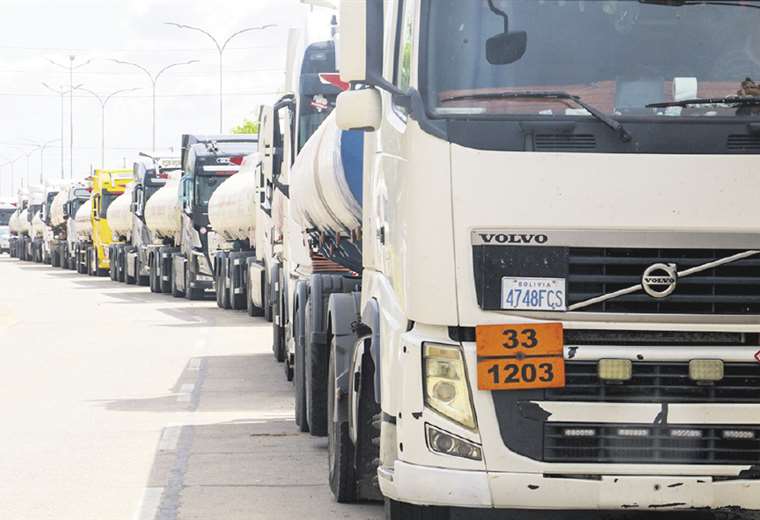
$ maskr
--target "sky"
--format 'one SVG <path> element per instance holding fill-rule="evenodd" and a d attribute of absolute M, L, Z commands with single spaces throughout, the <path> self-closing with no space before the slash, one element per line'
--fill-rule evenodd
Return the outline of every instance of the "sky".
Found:
<path fill-rule="evenodd" d="M 152 118 L 152 85 L 147 75 L 134 67 L 116 64 L 113 59 L 138 63 L 153 72 L 174 63 L 199 59 L 199 63 L 172 68 L 160 77 L 157 88 L 157 154 L 178 155 L 181 133 L 217 134 L 219 129 L 219 56 L 212 40 L 200 33 L 164 25 L 164 21 L 201 27 L 222 40 L 241 29 L 274 23 L 276 27 L 240 35 L 231 41 L 224 55 L 224 132 L 248 119 L 256 119 L 259 105 L 273 103 L 284 91 L 287 40 L 291 28 L 302 28 L 308 18 L 309 36 L 312 41 L 329 37 L 330 11 L 308 8 L 293 0 L 0 0 L 0 164 L 22 157 L 14 163 L 15 189 L 27 175 L 27 158 L 31 184 L 39 183 L 40 176 L 52 179 L 61 177 L 61 149 L 59 140 L 61 136 L 61 96 L 46 89 L 43 82 L 55 89 L 69 89 L 69 72 L 51 62 L 68 65 L 69 56 L 76 56 L 75 65 L 88 63 L 75 70 L 72 82 L 103 97 L 121 89 L 141 89 L 116 95 L 105 105 L 105 168 L 130 167 L 138 152 L 151 152 Z M 78 89 L 73 98 L 74 147 L 73 152 L 73 178 L 82 178 L 101 165 L 101 105 L 95 96 Z M 69 178 L 69 97 L 64 100 L 64 175 Z M 9 196 L 11 166 L 0 166 L 0 194 Z M 41 152 L 24 143 L 48 144 L 41 164 Z"/>

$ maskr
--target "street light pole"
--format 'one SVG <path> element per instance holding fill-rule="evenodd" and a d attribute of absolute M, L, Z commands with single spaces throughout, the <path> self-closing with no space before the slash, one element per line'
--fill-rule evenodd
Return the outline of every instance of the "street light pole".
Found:
<path fill-rule="evenodd" d="M 120 64 L 135 67 L 145 73 L 151 81 L 152 87 L 152 152 L 155 157 L 156 151 L 156 134 L 157 130 L 156 119 L 156 113 L 157 83 L 160 77 L 167 71 L 172 68 L 185 65 L 188 65 L 199 62 L 199 60 L 192 60 L 184 62 L 176 63 L 167 66 L 158 71 L 154 76 L 148 69 L 136 63 L 113 59 L 114 62 Z"/>
<path fill-rule="evenodd" d="M 24 139 L 32 146 L 35 148 L 32 150 L 40 150 L 40 184 L 44 183 L 44 153 L 48 146 L 57 142 L 61 141 L 61 146 L 63 149 L 63 141 L 60 139 L 54 139 L 43 143 L 41 142 L 37 142 L 28 139 Z"/>
<path fill-rule="evenodd" d="M 65 177 L 64 141 L 65 135 L 64 137 L 65 129 L 64 131 L 65 113 L 65 97 L 69 90 L 62 86 L 57 89 L 54 88 L 45 82 L 41 83 L 49 90 L 59 95 L 61 99 L 60 139 L 61 143 L 61 155 L 60 159 L 61 175 L 62 181 Z M 81 84 L 73 87 L 75 90 L 83 86 Z"/>
<path fill-rule="evenodd" d="M 118 90 L 107 95 L 105 98 L 93 91 L 85 88 L 79 88 L 81 90 L 90 94 L 97 99 L 101 106 L 101 168 L 105 168 L 105 126 L 106 106 L 111 99 L 117 95 L 122 93 L 135 91 L 141 89 L 135 88 Z"/>
<path fill-rule="evenodd" d="M 76 55 L 69 55 L 69 65 L 63 65 L 52 60 L 47 60 L 52 64 L 64 69 L 64 70 L 68 70 L 69 74 L 70 86 L 69 92 L 70 98 L 70 137 L 69 141 L 70 155 L 70 178 L 73 178 L 73 146 L 74 138 L 73 109 L 74 86 L 73 81 L 73 71 L 83 67 L 89 64 L 91 60 L 85 62 L 75 66 L 74 63 L 76 59 Z"/>
<path fill-rule="evenodd" d="M 165 22 L 166 25 L 170 25 L 182 29 L 186 29 L 199 32 L 210 38 L 216 47 L 219 55 L 219 134 L 224 133 L 224 126 L 223 122 L 224 118 L 223 105 L 223 55 L 228 45 L 233 39 L 242 34 L 254 31 L 260 31 L 277 26 L 274 24 L 269 24 L 256 27 L 251 27 L 240 30 L 234 33 L 221 43 L 209 32 L 201 28 L 172 22 Z"/>

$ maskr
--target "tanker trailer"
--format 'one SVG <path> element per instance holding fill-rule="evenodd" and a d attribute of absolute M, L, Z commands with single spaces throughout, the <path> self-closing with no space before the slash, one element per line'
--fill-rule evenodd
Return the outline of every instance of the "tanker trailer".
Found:
<path fill-rule="evenodd" d="M 45 188 L 44 202 L 42 208 L 40 217 L 42 224 L 42 263 L 48 264 L 52 264 L 52 255 L 53 247 L 57 245 L 55 233 L 52 226 L 51 217 L 51 211 L 53 203 L 55 199 L 65 185 L 64 181 L 46 181 Z"/>
<path fill-rule="evenodd" d="M 41 259 L 42 249 L 42 234 L 39 225 L 35 229 L 34 222 L 35 217 L 41 212 L 44 201 L 44 187 L 40 185 L 34 185 L 29 188 L 29 208 L 26 216 L 28 225 L 24 227 L 26 233 L 23 239 L 23 250 L 24 256 L 22 259 L 28 261 L 36 261 L 39 256 Z M 40 236 L 35 236 L 36 232 Z"/>
<path fill-rule="evenodd" d="M 260 174 L 261 158 L 258 152 L 243 159 L 240 171 L 224 183 L 214 194 L 209 203 L 209 219 L 210 223 L 209 242 L 209 249 L 214 259 L 214 267 L 217 303 L 220 308 L 240 310 L 245 308 L 251 316 L 263 316 L 265 279 L 261 276 L 265 273 L 264 263 L 260 257 L 257 239 L 257 217 L 260 211 L 261 201 L 261 192 L 258 185 Z M 249 294 L 251 290 L 256 291 L 256 295 Z"/>
<path fill-rule="evenodd" d="M 154 237 L 146 222 L 145 211 L 147 204 L 156 193 L 167 184 L 171 172 L 179 171 L 180 165 L 180 158 L 154 158 L 141 153 L 141 158 L 133 164 L 133 170 L 134 188 L 132 192 L 132 202 L 131 221 L 132 225 L 131 238 L 132 247 L 126 253 L 126 270 L 125 281 L 132 283 L 136 282 L 140 285 L 149 285 L 152 292 L 157 293 L 161 292 L 161 270 L 158 262 L 155 266 L 151 262 L 155 259 L 153 252 L 164 245 L 160 239 L 154 243 Z M 167 285 L 171 279 L 166 280 Z M 158 257 L 160 263 L 160 253 Z"/>
<path fill-rule="evenodd" d="M 79 239 L 76 229 L 77 227 L 76 216 L 80 208 L 84 204 L 90 199 L 91 193 L 90 189 L 86 181 L 78 181 L 69 189 L 66 201 L 63 206 L 64 234 L 62 248 L 62 267 L 71 270 L 78 270 L 78 261 L 77 250 Z"/>
<path fill-rule="evenodd" d="M 131 243 L 132 225 L 132 202 L 135 185 L 133 183 L 126 186 L 124 193 L 116 198 L 110 205 L 106 213 L 107 222 L 112 234 L 112 241 L 107 247 L 110 264 L 109 274 L 112 281 L 135 283 L 134 279 L 128 280 L 126 276 L 126 254 L 134 248 Z"/>
<path fill-rule="evenodd" d="M 17 246 L 18 254 L 18 258 L 23 261 L 28 261 L 31 247 L 31 242 L 30 235 L 31 231 L 30 212 L 30 208 L 26 207 L 19 215 L 19 234 Z"/>
<path fill-rule="evenodd" d="M 77 272 L 81 274 L 89 274 L 89 263 L 90 251 L 92 247 L 92 233 L 93 229 L 92 222 L 92 198 L 89 198 L 81 204 L 75 215 L 75 228 L 76 244 L 74 250 L 74 254 Z"/>
<path fill-rule="evenodd" d="M 180 172 L 174 171 L 169 173 L 166 184 L 155 192 L 144 206 L 144 219 L 151 238 L 151 243 L 146 245 L 146 256 L 150 267 L 151 291 L 157 293 L 172 294 L 173 266 L 173 255 L 179 252 L 179 235 L 181 231 Z"/>
<path fill-rule="evenodd" d="M 50 259 L 50 264 L 54 267 L 64 267 L 66 239 L 66 222 L 64 212 L 64 207 L 69 197 L 72 188 L 71 184 L 66 184 L 61 187 L 59 192 L 55 194 L 50 202 L 46 211 L 46 222 L 49 228 L 49 239 L 47 240 Z"/>
<path fill-rule="evenodd" d="M 20 208 L 16 208 L 9 218 L 9 234 L 10 232 L 9 241 L 9 253 L 12 258 L 18 258 L 18 247 L 20 228 L 20 220 L 19 216 L 21 212 Z"/>
<path fill-rule="evenodd" d="M 16 211 L 15 205 L 8 202 L 0 202 L 0 254 L 6 253 L 10 253 L 10 221 Z"/>

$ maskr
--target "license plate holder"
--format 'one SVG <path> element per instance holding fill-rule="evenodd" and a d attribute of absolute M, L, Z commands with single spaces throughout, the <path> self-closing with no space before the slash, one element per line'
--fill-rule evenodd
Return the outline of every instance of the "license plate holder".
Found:
<path fill-rule="evenodd" d="M 564 352 L 564 332 L 562 323 L 538 324 L 483 325 L 476 328 L 478 390 L 489 391 L 564 388 L 566 383 Z"/>
<path fill-rule="evenodd" d="M 511 277 L 505 275 L 501 282 L 501 309 L 506 310 L 563 312 L 567 310 L 566 297 L 566 279 L 562 278 Z"/>

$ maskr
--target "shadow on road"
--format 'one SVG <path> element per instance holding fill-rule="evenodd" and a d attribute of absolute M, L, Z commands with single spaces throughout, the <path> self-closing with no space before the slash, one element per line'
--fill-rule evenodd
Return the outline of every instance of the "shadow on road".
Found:
<path fill-rule="evenodd" d="M 293 402 L 290 386 L 285 380 L 281 366 L 274 363 L 272 356 L 267 354 L 252 354 L 235 356 L 199 357 L 190 359 L 179 377 L 167 391 L 171 395 L 164 395 L 141 399 L 119 399 L 100 402 L 108 410 L 131 412 L 147 412 L 194 411 L 203 412 L 242 411 L 252 418 L 292 418 Z"/>
<path fill-rule="evenodd" d="M 175 319 L 182 321 L 182 323 L 161 325 L 164 327 L 172 328 L 179 327 L 183 328 L 192 327 L 238 327 L 261 328 L 271 327 L 271 324 L 260 318 L 251 318 L 244 312 L 239 312 L 222 310 L 215 306 L 190 306 L 186 307 L 171 307 L 157 310 Z"/>

